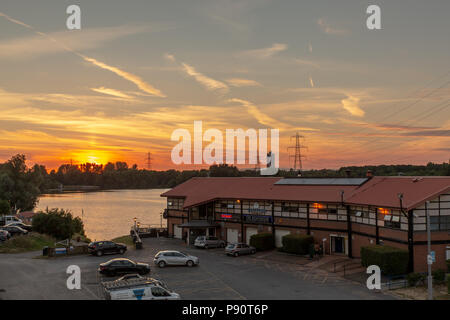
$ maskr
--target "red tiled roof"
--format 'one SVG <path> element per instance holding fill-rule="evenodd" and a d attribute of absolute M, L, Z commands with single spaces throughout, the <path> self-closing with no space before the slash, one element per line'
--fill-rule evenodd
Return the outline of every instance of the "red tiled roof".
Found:
<path fill-rule="evenodd" d="M 18 213 L 18 217 L 19 216 L 23 218 L 29 218 L 33 217 L 36 213 L 37 212 L 29 211 L 25 211 Z"/>
<path fill-rule="evenodd" d="M 316 185 L 276 185 L 274 184 L 282 178 L 276 177 L 212 177 L 208 178 L 193 178 L 162 194 L 163 197 L 181 197 L 185 198 L 184 206 L 185 208 L 200 204 L 217 199 L 255 199 L 293 201 L 302 201 L 311 202 L 315 201 L 328 202 L 340 202 L 342 189 L 346 194 L 350 194 L 357 186 Z"/>
<path fill-rule="evenodd" d="M 163 197 L 185 197 L 184 207 L 186 208 L 208 202 L 217 199 L 277 200 L 284 201 L 327 202 L 332 203 L 341 203 L 341 192 L 344 191 L 344 203 L 379 206 L 394 208 L 400 208 L 399 193 L 403 193 L 403 208 L 407 210 L 412 209 L 450 189 L 450 177 L 394 177 L 374 177 L 360 186 L 342 185 L 274 185 L 282 178 L 276 177 L 227 177 L 193 178 L 162 194 Z"/>
<path fill-rule="evenodd" d="M 398 194 L 403 193 L 402 205 L 405 210 L 409 210 L 418 207 L 426 201 L 436 197 L 450 189 L 450 177 L 435 177 L 431 176 L 423 177 L 383 177 L 374 177 L 357 188 L 351 196 L 345 199 L 345 203 L 380 206 L 396 208 L 400 208 L 400 202 Z"/>

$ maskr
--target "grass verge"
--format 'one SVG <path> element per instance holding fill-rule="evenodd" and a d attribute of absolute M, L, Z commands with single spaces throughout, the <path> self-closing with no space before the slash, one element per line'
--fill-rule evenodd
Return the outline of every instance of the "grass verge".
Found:
<path fill-rule="evenodd" d="M 41 250 L 45 246 L 53 246 L 56 240 L 50 236 L 33 232 L 26 235 L 15 236 L 8 240 L 4 242 L 0 242 L 0 253 L 19 253 L 24 252 Z"/>
<path fill-rule="evenodd" d="M 111 240 L 112 241 L 118 243 L 122 243 L 127 245 L 128 246 L 134 246 L 134 244 L 130 235 L 127 235 L 123 236 L 117 237 Z"/>

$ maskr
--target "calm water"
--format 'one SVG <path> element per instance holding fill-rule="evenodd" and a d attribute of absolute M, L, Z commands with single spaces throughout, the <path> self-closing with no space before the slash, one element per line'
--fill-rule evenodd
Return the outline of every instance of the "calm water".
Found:
<path fill-rule="evenodd" d="M 160 194 L 166 191 L 166 189 L 148 189 L 144 190 L 123 190 L 105 191 L 82 193 L 73 193 L 44 195 L 40 197 L 36 210 L 44 210 L 47 208 L 62 208 L 71 210 L 74 215 L 81 217 L 83 209 L 83 220 L 87 236 L 93 240 L 111 239 L 118 236 L 129 234 L 130 228 L 133 223 L 133 218 L 136 217 L 141 224 L 160 224 L 160 214 L 164 209 L 166 205 L 166 198 L 160 197 Z M 163 218 L 163 227 L 166 221 Z"/>

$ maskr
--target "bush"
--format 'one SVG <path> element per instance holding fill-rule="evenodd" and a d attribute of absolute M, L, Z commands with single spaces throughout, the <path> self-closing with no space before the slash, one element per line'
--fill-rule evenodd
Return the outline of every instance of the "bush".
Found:
<path fill-rule="evenodd" d="M 447 272 L 450 273 L 450 260 L 446 260 Z"/>
<path fill-rule="evenodd" d="M 419 282 L 424 281 L 425 277 L 423 274 L 417 273 L 411 273 L 407 275 L 407 279 L 409 287 L 410 286 L 416 286 Z"/>
<path fill-rule="evenodd" d="M 73 217 L 70 211 L 67 211 L 63 209 L 58 209 L 54 208 L 56 209 L 47 210 L 44 212 L 40 212 L 33 217 L 32 223 L 32 227 L 34 231 L 41 233 L 47 234 L 52 236 L 59 240 L 67 239 L 71 239 L 72 236 L 77 233 L 84 236 L 84 227 L 82 222 L 79 217 Z"/>
<path fill-rule="evenodd" d="M 432 271 L 432 274 L 433 280 L 436 284 L 440 284 L 444 283 L 446 274 L 445 275 L 445 270 L 441 269 L 436 269 L 438 270 Z"/>
<path fill-rule="evenodd" d="M 55 242 L 55 239 L 47 235 L 35 233 L 36 232 L 32 232 L 26 235 L 15 236 L 4 242 L 0 244 L 0 253 L 17 253 L 22 252 L 42 250 L 43 246 L 53 246 Z"/>
<path fill-rule="evenodd" d="M 264 251 L 265 250 L 270 250 L 274 248 L 274 238 L 272 233 L 261 233 L 253 235 L 250 238 L 250 245 L 254 247 L 258 250 Z"/>
<path fill-rule="evenodd" d="M 283 250 L 285 252 L 305 255 L 303 254 L 308 254 L 310 246 L 314 243 L 313 237 L 309 235 L 292 234 L 288 234 L 288 235 L 283 236 L 282 240 Z"/>
<path fill-rule="evenodd" d="M 375 265 L 379 266 L 382 272 L 387 275 L 399 275 L 407 273 L 408 266 L 408 262 L 409 254 L 407 250 L 400 249 L 388 246 L 374 245 L 369 246 L 361 247 L 361 262 L 363 266 L 367 267 L 371 265 Z"/>

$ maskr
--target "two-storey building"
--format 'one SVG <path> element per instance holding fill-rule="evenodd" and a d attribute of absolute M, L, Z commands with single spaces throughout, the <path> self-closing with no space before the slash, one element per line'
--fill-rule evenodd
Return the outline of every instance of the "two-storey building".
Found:
<path fill-rule="evenodd" d="M 251 235 L 262 232 L 273 232 L 276 246 L 281 247 L 282 236 L 291 233 L 302 233 L 312 235 L 317 243 L 323 244 L 326 253 L 360 257 L 360 247 L 371 244 L 384 244 L 409 250 L 411 271 L 421 272 L 426 270 L 427 238 L 427 213 L 430 218 L 430 223 L 432 250 L 436 252 L 436 262 L 433 268 L 445 268 L 445 260 L 450 258 L 450 177 L 386 177 L 318 179 L 303 178 L 258 177 L 211 178 L 193 178 L 162 194 L 167 200 L 167 208 L 164 213 L 168 225 L 169 235 L 185 240 L 191 245 L 198 235 L 213 235 L 230 242 L 249 242 Z"/>

